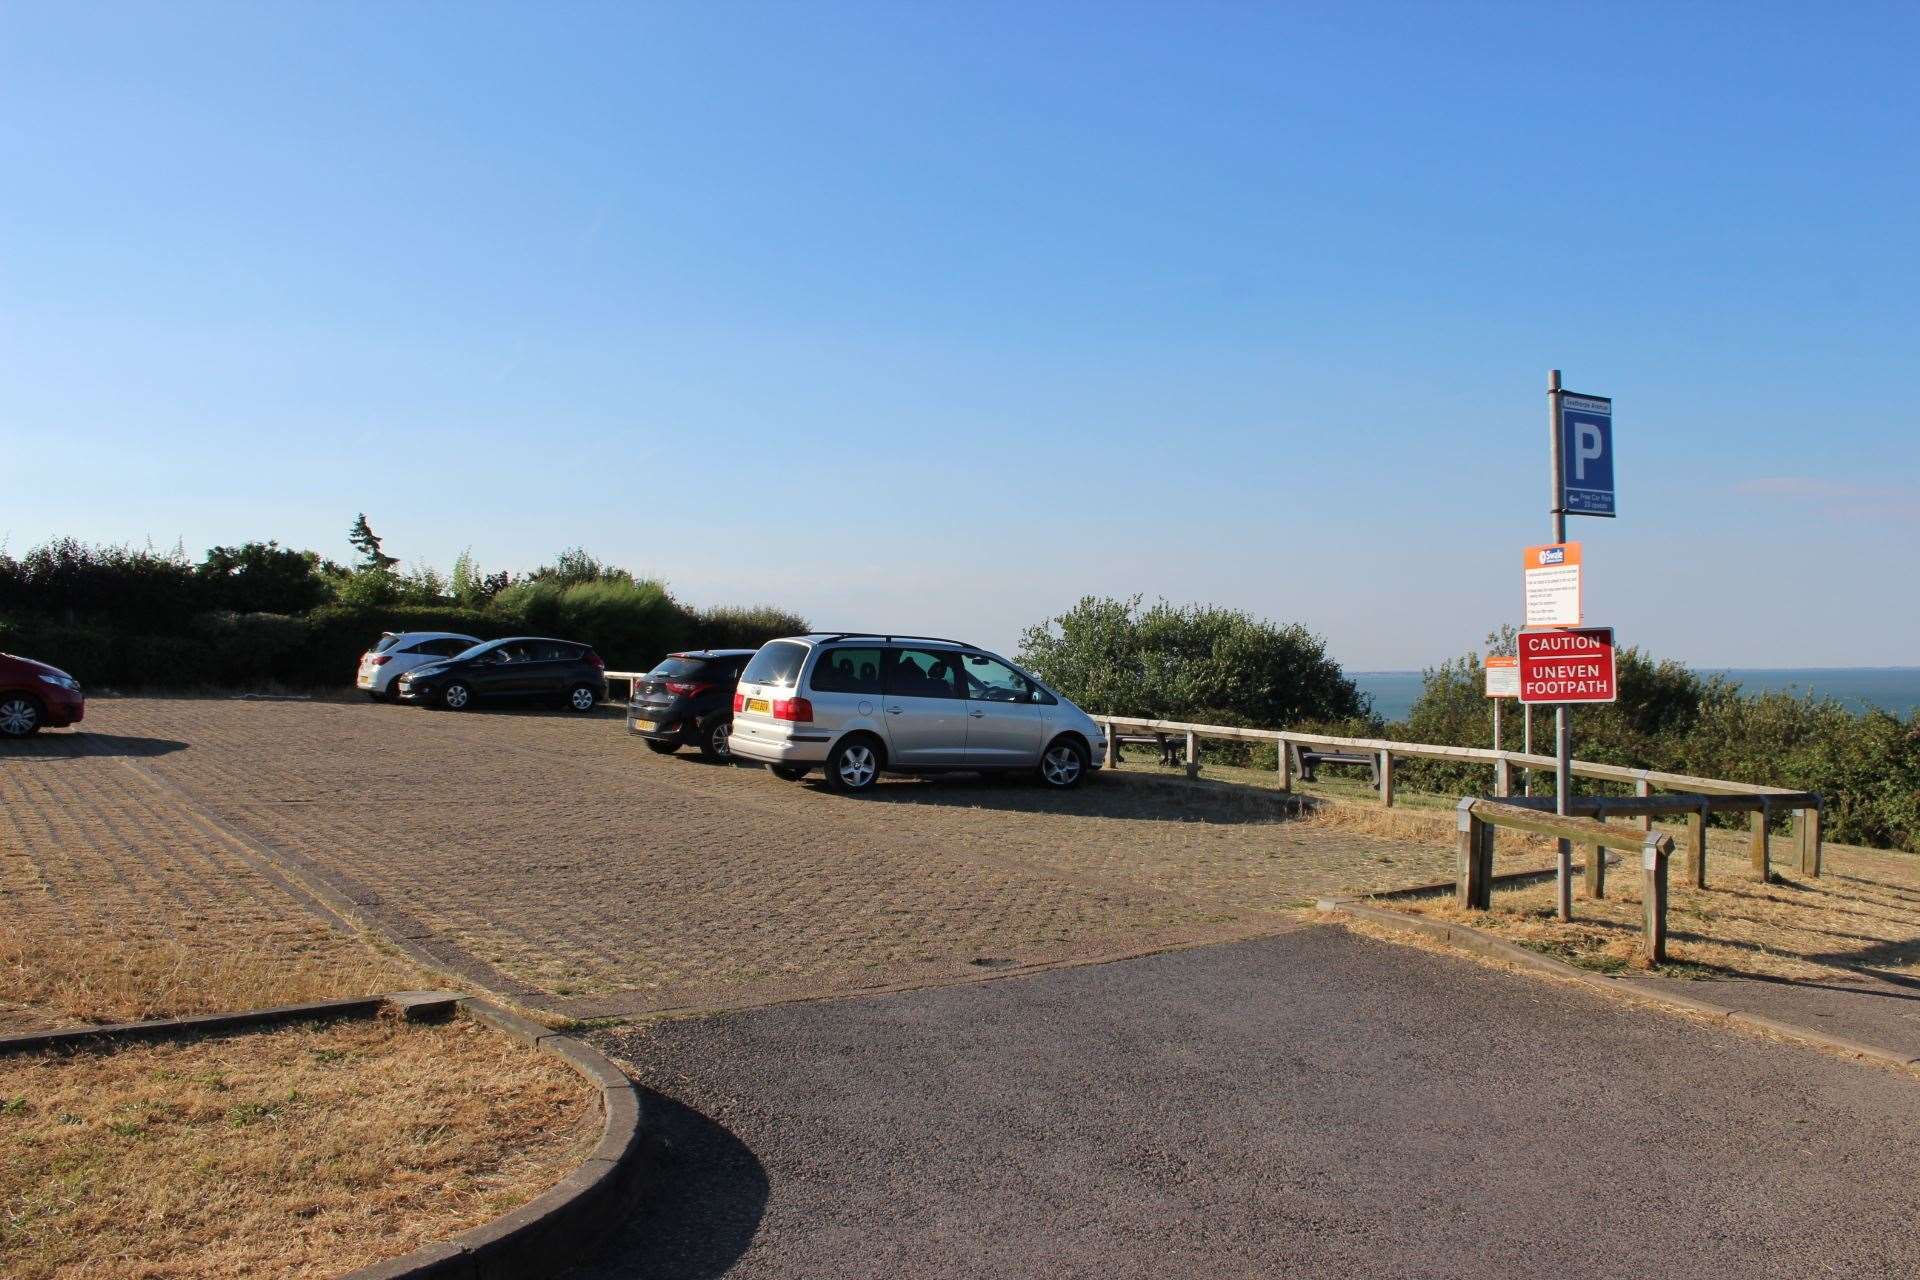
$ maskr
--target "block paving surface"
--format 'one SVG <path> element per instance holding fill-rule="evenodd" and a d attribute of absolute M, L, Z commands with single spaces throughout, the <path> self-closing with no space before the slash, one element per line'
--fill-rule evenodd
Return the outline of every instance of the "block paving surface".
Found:
<path fill-rule="evenodd" d="M 536 1008 L 573 1018 L 747 1006 L 791 999 L 926 986 L 1276 932 L 1317 895 L 1435 881 L 1451 875 L 1450 850 L 1291 823 L 1202 789 L 1115 775 L 1059 795 L 1024 779 L 889 779 L 867 798 L 840 798 L 817 780 L 789 784 L 762 770 L 649 753 L 610 710 L 589 716 L 527 709 L 448 713 L 343 700 L 273 701 L 203 698 L 96 698 L 81 730 L 0 746 L 0 913 L 65 929 L 235 930 L 282 935 L 286 947 L 354 947 L 353 927 L 374 931 L 416 959 Z"/>

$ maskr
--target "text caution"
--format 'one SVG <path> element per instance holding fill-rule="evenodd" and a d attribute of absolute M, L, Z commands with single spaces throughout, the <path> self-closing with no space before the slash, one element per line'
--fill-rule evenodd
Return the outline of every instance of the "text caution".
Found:
<path fill-rule="evenodd" d="M 1523 630 L 1518 637 L 1520 702 L 1549 704 L 1610 703 L 1617 699 L 1613 630 L 1608 627 Z"/>

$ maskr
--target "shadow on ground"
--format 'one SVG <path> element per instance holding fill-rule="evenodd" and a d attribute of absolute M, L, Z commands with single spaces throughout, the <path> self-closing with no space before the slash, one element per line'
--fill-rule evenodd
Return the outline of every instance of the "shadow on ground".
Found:
<path fill-rule="evenodd" d="M 640 1087 L 647 1146 L 641 1156 L 648 1166 L 628 1193 L 631 1209 L 625 1221 L 589 1260 L 567 1274 L 569 1280 L 709 1280 L 727 1273 L 746 1251 L 764 1216 L 769 1192 L 769 1177 L 759 1158 L 725 1126 L 674 1099 Z"/>
<path fill-rule="evenodd" d="M 1286 817 L 1273 793 L 1219 786 L 1193 786 L 1150 779 L 1093 776 L 1077 789 L 1063 792 L 1049 789 L 1031 777 L 957 773 L 886 778 L 860 799 L 868 803 L 972 808 L 1014 813 L 1045 814 L 1152 822 L 1185 821 L 1218 824 L 1250 824 L 1282 821 Z M 816 772 L 799 784 L 826 793 L 827 785 Z"/>
<path fill-rule="evenodd" d="M 86 757 L 153 757 L 187 749 L 188 743 L 170 739 L 76 731 L 72 732 L 44 732 L 26 740 L 10 742 L 0 747 L 0 759 L 47 760 Z"/>

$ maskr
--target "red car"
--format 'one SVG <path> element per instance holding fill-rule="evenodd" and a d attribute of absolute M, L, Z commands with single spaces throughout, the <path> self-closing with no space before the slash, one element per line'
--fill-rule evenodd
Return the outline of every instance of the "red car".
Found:
<path fill-rule="evenodd" d="M 65 727 L 77 723 L 84 718 L 84 696 L 79 682 L 59 669 L 33 660 L 0 653 L 0 737 L 22 738 L 37 732 L 42 726 Z"/>

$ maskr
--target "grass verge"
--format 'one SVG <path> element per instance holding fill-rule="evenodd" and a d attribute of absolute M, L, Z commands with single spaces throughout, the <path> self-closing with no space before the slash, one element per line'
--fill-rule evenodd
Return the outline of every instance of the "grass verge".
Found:
<path fill-rule="evenodd" d="M 1708 890 L 1693 889 L 1686 881 L 1682 859 L 1676 857 L 1669 886 L 1669 963 L 1659 971 L 1667 976 L 1698 977 L 1710 972 L 1794 979 L 1845 980 L 1851 971 L 1868 970 L 1920 977 L 1920 860 L 1908 855 L 1829 845 L 1822 878 L 1813 879 L 1788 870 L 1764 885 L 1754 878 L 1741 840 L 1731 837 L 1709 849 Z M 1376 906 L 1470 925 L 1579 966 L 1609 972 L 1643 967 L 1641 877 L 1632 862 L 1610 865 L 1605 899 L 1588 899 L 1582 880 L 1576 879 L 1573 921 L 1564 924 L 1555 918 L 1555 886 L 1551 881 L 1495 891 L 1492 912 L 1467 912 L 1448 899 L 1376 900 Z"/>
<path fill-rule="evenodd" d="M 576 1165 L 599 1134 L 592 1094 L 568 1066 L 467 1021 L 426 1027 L 383 1019 L 353 1020 L 191 1041 L 0 1059 L 0 1272 L 12 1280 L 333 1276 L 459 1232 L 536 1197 Z"/>

